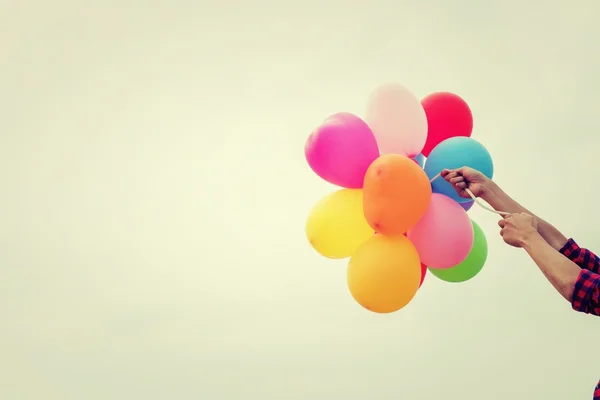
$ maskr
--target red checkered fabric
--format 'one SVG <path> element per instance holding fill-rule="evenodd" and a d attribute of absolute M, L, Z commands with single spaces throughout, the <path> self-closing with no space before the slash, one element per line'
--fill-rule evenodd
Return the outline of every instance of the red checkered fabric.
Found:
<path fill-rule="evenodd" d="M 600 315 L 600 258 L 590 251 L 584 248 L 579 247 L 573 239 L 569 239 L 565 246 L 559 251 L 564 255 L 579 266 L 582 269 L 576 282 L 571 303 L 574 310 L 595 315 Z M 595 388 L 593 400 L 600 400 L 600 380 Z"/>

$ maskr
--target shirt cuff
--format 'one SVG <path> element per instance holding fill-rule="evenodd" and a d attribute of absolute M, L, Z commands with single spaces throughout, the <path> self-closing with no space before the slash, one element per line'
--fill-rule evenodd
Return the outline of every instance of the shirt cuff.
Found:
<path fill-rule="evenodd" d="M 573 238 L 569 238 L 565 245 L 558 251 L 562 254 L 567 256 L 580 249 L 580 248 Z"/>
<path fill-rule="evenodd" d="M 600 286 L 600 275 L 593 273 L 586 269 L 582 269 L 575 284 L 571 302 L 573 310 L 585 313 L 590 313 L 594 312 L 594 293 L 598 291 Z"/>

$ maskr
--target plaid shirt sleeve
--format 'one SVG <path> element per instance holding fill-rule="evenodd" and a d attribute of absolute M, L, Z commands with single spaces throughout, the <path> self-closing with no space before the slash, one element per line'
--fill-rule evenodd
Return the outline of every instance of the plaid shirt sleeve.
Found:
<path fill-rule="evenodd" d="M 574 310 L 581 312 L 600 316 L 600 258 L 590 251 L 586 249 L 579 247 L 573 239 L 569 239 L 560 251 L 565 256 L 582 268 L 582 269 L 576 282 L 571 303 Z"/>
<path fill-rule="evenodd" d="M 571 303 L 574 310 L 585 313 L 600 316 L 600 275 L 591 272 L 585 269 L 582 269 L 576 282 Z"/>
<path fill-rule="evenodd" d="M 587 249 L 579 247 L 577 243 L 573 239 L 569 239 L 560 251 L 564 255 L 579 266 L 592 272 L 596 273 L 600 273 L 600 258 L 594 254 L 594 253 Z"/>

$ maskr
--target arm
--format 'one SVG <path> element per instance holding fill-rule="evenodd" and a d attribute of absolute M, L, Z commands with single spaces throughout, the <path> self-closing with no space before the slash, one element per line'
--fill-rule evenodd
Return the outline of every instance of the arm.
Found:
<path fill-rule="evenodd" d="M 538 231 L 540 234 L 548 244 L 557 251 L 563 248 L 567 242 L 567 237 L 551 224 L 536 216 L 509 196 L 496 184 L 490 180 L 486 185 L 481 197 L 484 200 L 497 211 L 502 211 L 512 213 L 526 213 L 535 217 L 538 222 Z"/>
<path fill-rule="evenodd" d="M 600 315 L 600 276 L 589 271 L 580 269 L 579 266 L 554 249 L 539 233 L 534 233 L 523 240 L 522 246 L 554 287 L 564 298 L 571 302 L 573 309 L 582 312 L 596 315 Z"/>
<path fill-rule="evenodd" d="M 536 216 L 509 196 L 496 184 L 490 180 L 485 185 L 481 198 L 493 207 L 496 211 L 503 211 L 511 213 L 526 213 L 534 216 L 538 222 L 538 232 L 550 246 L 561 253 L 580 267 L 596 273 L 600 273 L 600 258 L 588 249 L 579 247 L 573 239 L 569 239 L 551 224 Z"/>

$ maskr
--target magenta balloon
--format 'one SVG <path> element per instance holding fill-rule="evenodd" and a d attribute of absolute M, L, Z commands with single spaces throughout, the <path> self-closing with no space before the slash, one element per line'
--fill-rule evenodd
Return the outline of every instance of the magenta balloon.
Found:
<path fill-rule="evenodd" d="M 474 202 L 473 200 L 462 203 L 459 203 L 464 210 L 467 211 L 473 206 Z"/>
<path fill-rule="evenodd" d="M 337 113 L 326 119 L 309 137 L 305 145 L 305 156 L 308 163 L 315 173 L 328 182 L 346 188 L 362 188 L 366 171 L 372 162 L 379 157 L 379 152 L 377 142 L 369 126 L 361 118 L 349 113 Z"/>
<path fill-rule="evenodd" d="M 416 247 L 422 262 L 430 268 L 439 269 L 450 268 L 462 262 L 468 255 L 473 245 L 474 239 L 474 231 L 469 217 L 461 205 L 445 195 L 434 193 L 426 213 L 413 229 L 408 232 L 408 237 Z"/>

